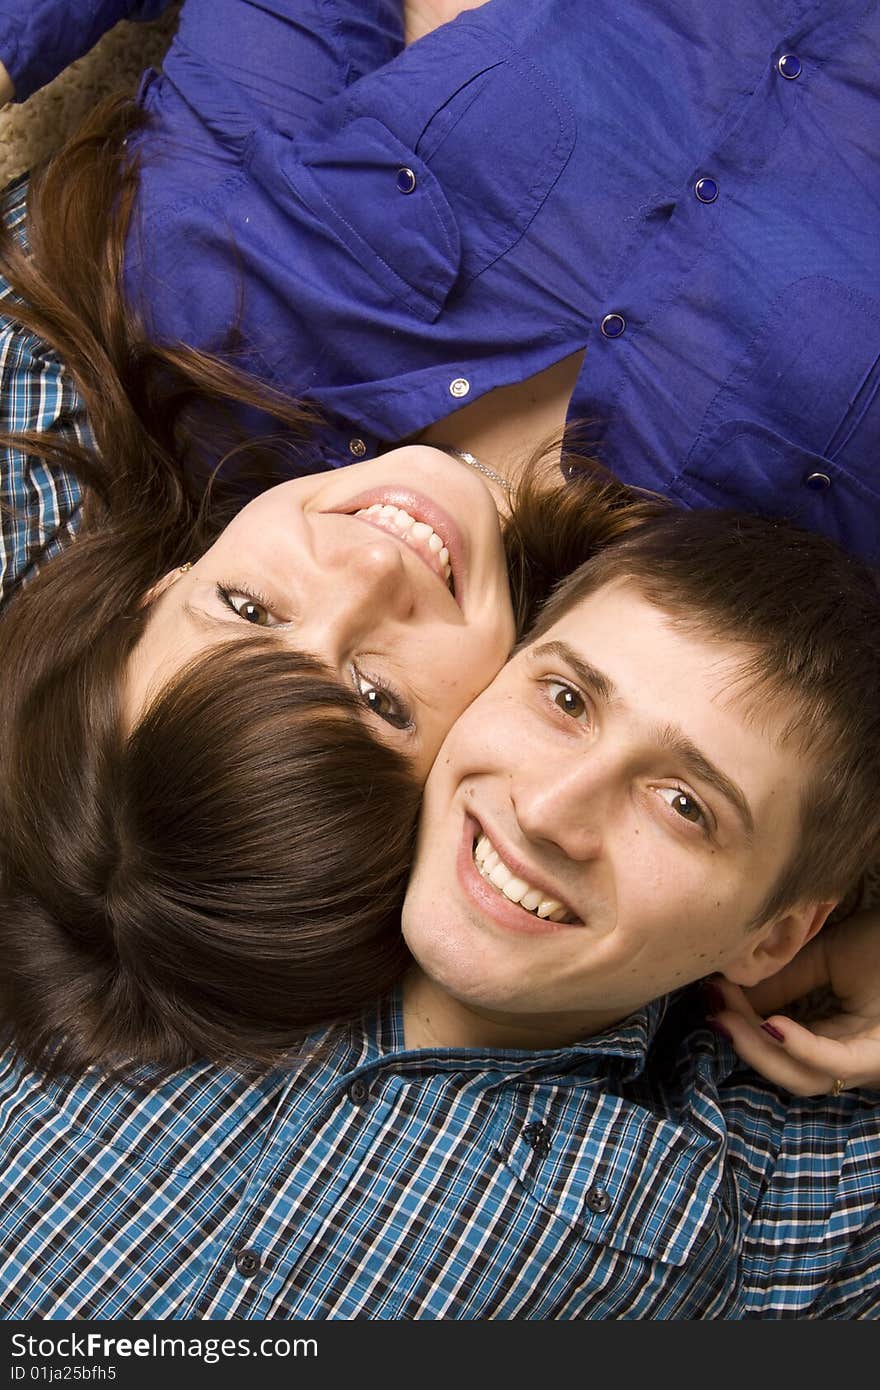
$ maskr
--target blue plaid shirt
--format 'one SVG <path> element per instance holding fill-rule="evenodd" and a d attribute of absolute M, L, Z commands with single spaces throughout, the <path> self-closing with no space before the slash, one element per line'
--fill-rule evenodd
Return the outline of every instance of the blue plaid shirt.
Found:
<path fill-rule="evenodd" d="M 79 521 L 81 501 L 79 485 L 70 473 L 14 448 L 0 448 L 0 606 L 72 537 Z M 91 438 L 82 400 L 57 354 L 15 321 L 15 301 L 6 282 L 0 276 L 0 432 L 38 430 L 89 445 Z M 0 214 L 20 240 L 24 240 L 27 181 L 23 178 L 10 187 L 3 196 Z"/>
<path fill-rule="evenodd" d="M 144 1070 L 132 1081 L 40 1079 L 9 1053 L 0 1062 L 0 1313 L 5 1318 L 389 1319 L 876 1318 L 880 1313 L 880 1110 L 877 1096 L 862 1091 L 810 1100 L 791 1099 L 740 1068 L 726 1044 L 687 1017 L 687 997 L 668 1009 L 656 1004 L 600 1037 L 548 1053 L 404 1050 L 400 1001 L 395 999 L 360 1031 L 346 1033 L 291 1069 L 250 1075 L 202 1065 L 161 1077 Z"/>

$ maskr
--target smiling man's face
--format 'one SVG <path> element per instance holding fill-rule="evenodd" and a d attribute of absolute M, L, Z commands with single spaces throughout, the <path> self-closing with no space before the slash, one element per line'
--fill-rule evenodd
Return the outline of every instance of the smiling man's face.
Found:
<path fill-rule="evenodd" d="M 428 781 L 417 858 L 404 909 L 404 935 L 431 989 L 508 1044 L 545 1046 L 594 1032 L 669 990 L 716 970 L 746 984 L 772 972 L 820 925 L 831 904 L 803 904 L 756 928 L 755 919 L 794 850 L 808 768 L 781 736 L 785 716 L 766 701 L 759 712 L 739 675 L 749 650 L 682 631 L 627 583 L 616 582 L 597 590 L 516 655 L 450 731 Z"/>

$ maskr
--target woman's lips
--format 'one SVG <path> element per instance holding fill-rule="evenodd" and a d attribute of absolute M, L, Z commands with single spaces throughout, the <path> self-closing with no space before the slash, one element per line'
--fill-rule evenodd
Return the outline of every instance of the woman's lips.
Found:
<path fill-rule="evenodd" d="M 405 486 L 381 485 L 358 494 L 341 505 L 325 509 L 329 512 L 351 515 L 377 504 L 389 504 L 407 512 L 417 521 L 425 522 L 442 538 L 448 551 L 456 604 L 463 609 L 468 575 L 468 547 L 466 539 L 450 514 L 433 500 Z M 446 587 L 444 578 L 416 546 L 409 546 L 419 557 Z M 369 518 L 358 518 L 370 525 Z M 396 533 L 383 527 L 388 535 Z M 405 545 L 405 540 L 398 536 Z"/>
<path fill-rule="evenodd" d="M 401 540 L 411 548 L 445 584 L 450 585 L 452 575 L 448 549 L 443 538 L 426 522 L 413 518 L 409 513 L 389 504 L 374 503 L 370 508 L 356 511 L 353 515 L 384 533 Z"/>

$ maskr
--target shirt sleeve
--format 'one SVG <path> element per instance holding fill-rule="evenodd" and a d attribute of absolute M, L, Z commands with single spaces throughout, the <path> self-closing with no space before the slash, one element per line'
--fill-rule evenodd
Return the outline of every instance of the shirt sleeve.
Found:
<path fill-rule="evenodd" d="M 21 102 L 54 78 L 71 63 L 88 52 L 103 35 L 121 19 L 149 21 L 159 16 L 172 0 L 0 0 L 0 57 L 15 85 L 15 100 Z"/>
<path fill-rule="evenodd" d="M 177 30 L 163 64 L 163 73 L 182 93 L 202 120 L 218 129 L 236 123 L 236 112 L 244 112 L 249 123 L 262 122 L 288 134 L 298 131 L 323 101 L 338 95 L 358 79 L 392 60 L 404 48 L 402 0 L 185 0 Z"/>
<path fill-rule="evenodd" d="M 766 1154 L 767 1166 L 758 1183 L 757 1201 L 749 1214 L 749 1197 L 745 1198 L 742 1269 L 749 1317 L 767 1319 L 792 1317 L 847 1319 L 880 1317 L 880 1095 L 872 1091 L 851 1091 L 838 1098 L 820 1097 L 786 1102 L 765 1097 L 763 1105 L 751 1107 L 750 1117 L 762 1139 L 753 1148 Z"/>

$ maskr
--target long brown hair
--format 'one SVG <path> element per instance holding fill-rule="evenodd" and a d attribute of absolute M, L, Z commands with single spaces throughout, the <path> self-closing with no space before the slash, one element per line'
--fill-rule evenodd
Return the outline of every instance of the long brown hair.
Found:
<path fill-rule="evenodd" d="M 124 669 L 147 618 L 142 596 L 162 575 L 204 549 L 251 491 L 298 470 L 296 443 L 314 423 L 308 412 L 194 348 L 151 344 L 119 292 L 126 231 L 138 183 L 128 141 L 144 118 L 133 105 L 116 100 L 94 116 L 30 187 L 27 255 L 7 235 L 0 246 L 0 268 L 21 300 L 20 321 L 58 351 L 86 403 L 96 450 L 36 433 L 4 441 L 76 473 L 86 491 L 85 522 L 76 540 L 16 595 L 0 625 L 0 1016 L 28 1059 L 54 1069 L 148 1060 L 175 1067 L 199 1056 L 274 1061 L 311 1029 L 352 1018 L 398 979 L 408 959 L 399 931 L 399 911 L 411 857 L 420 790 L 403 760 L 371 736 L 353 699 L 312 658 L 269 648 L 260 636 L 209 652 L 167 685 L 129 736 L 122 733 L 119 696 Z M 507 531 L 510 568 L 521 628 L 559 579 L 591 552 L 653 513 L 654 505 L 591 473 L 574 489 L 536 467 Z M 233 406 L 256 408 L 276 421 L 283 434 L 276 448 L 246 445 Z"/>

